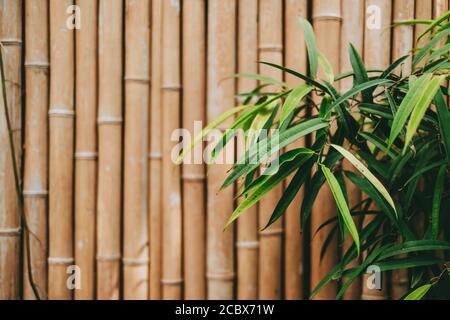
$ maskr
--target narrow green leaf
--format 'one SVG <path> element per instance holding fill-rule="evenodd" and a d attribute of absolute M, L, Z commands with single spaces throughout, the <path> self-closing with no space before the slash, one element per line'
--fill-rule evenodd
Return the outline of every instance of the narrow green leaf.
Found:
<path fill-rule="evenodd" d="M 431 24 L 420 34 L 417 41 L 418 41 L 424 36 L 431 31 L 437 26 L 439 25 L 450 17 L 450 11 L 447 12 L 437 19 L 435 20 L 431 20 Z"/>
<path fill-rule="evenodd" d="M 441 133 L 441 139 L 443 144 L 446 151 L 446 159 L 450 162 L 450 112 L 449 110 L 443 94 L 440 92 L 438 92 L 435 97 L 435 103 L 439 120 L 439 125 Z"/>
<path fill-rule="evenodd" d="M 386 78 L 394 71 L 406 60 L 411 57 L 409 56 L 411 55 L 406 55 L 401 57 L 395 61 L 384 71 L 380 77 L 381 78 Z"/>
<path fill-rule="evenodd" d="M 283 124 L 292 112 L 297 108 L 299 104 L 313 89 L 313 87 L 309 85 L 301 85 L 296 88 L 292 90 L 292 92 L 288 95 L 284 104 L 282 108 L 281 115 L 281 120 L 280 118 L 281 125 L 279 126 L 283 126 Z"/>
<path fill-rule="evenodd" d="M 333 68 L 331 64 L 327 58 L 320 52 L 318 53 L 318 57 L 319 65 L 323 67 L 322 68 L 328 82 L 332 84 L 334 81 L 334 75 Z"/>
<path fill-rule="evenodd" d="M 381 182 L 350 152 L 342 147 L 337 145 L 332 145 L 333 149 L 334 148 L 346 158 L 349 162 L 353 164 L 358 171 L 369 180 L 371 184 L 375 187 L 391 206 L 396 214 L 397 214 L 394 202 L 389 193 Z"/>
<path fill-rule="evenodd" d="M 429 251 L 442 250 L 450 250 L 450 243 L 445 241 L 433 240 L 417 240 L 413 241 L 409 241 L 402 243 L 394 245 L 388 249 L 384 250 L 382 254 L 380 255 L 379 260 L 383 260 L 391 257 L 403 255 L 408 253 L 417 252 Z"/>
<path fill-rule="evenodd" d="M 318 64 L 318 53 L 316 40 L 312 25 L 309 22 L 309 21 L 301 17 L 300 16 L 299 20 L 303 31 L 306 44 L 308 53 L 309 65 L 310 70 L 310 74 L 312 78 L 316 78 L 317 74 Z"/>
<path fill-rule="evenodd" d="M 431 222 L 432 226 L 432 239 L 435 240 L 437 239 L 439 234 L 440 218 L 441 201 L 446 175 L 447 165 L 442 165 L 439 170 L 436 178 L 432 204 L 432 218 Z"/>
<path fill-rule="evenodd" d="M 349 210 L 348 205 L 338 181 L 329 168 L 321 164 L 322 173 L 323 172 L 327 181 L 342 217 L 345 225 L 350 233 L 354 241 L 357 248 L 358 257 L 360 253 L 360 242 L 358 232 Z"/>
<path fill-rule="evenodd" d="M 450 44 L 447 44 L 443 46 L 434 51 L 429 57 L 427 61 L 430 61 L 437 57 L 439 57 L 442 55 L 448 57 L 448 56 L 450 49 Z"/>
<path fill-rule="evenodd" d="M 414 59 L 412 65 L 414 69 L 420 61 L 436 46 L 439 42 L 450 34 L 450 29 L 447 29 L 442 31 L 438 34 L 430 41 L 419 51 Z"/>
<path fill-rule="evenodd" d="M 415 107 L 411 115 L 410 121 L 408 123 L 404 146 L 403 153 L 405 153 L 423 118 L 425 114 L 428 107 L 435 96 L 446 76 L 438 76 L 433 78 L 426 88 L 423 95 Z"/>
<path fill-rule="evenodd" d="M 234 77 L 239 78 L 246 78 L 256 80 L 269 84 L 276 85 L 282 87 L 287 87 L 287 85 L 286 83 L 272 78 L 264 75 L 256 74 L 235 74 Z"/>
<path fill-rule="evenodd" d="M 341 104 L 347 100 L 349 98 L 354 96 L 358 94 L 362 91 L 370 88 L 374 88 L 378 86 L 383 85 L 390 83 L 392 83 L 392 81 L 387 79 L 375 79 L 355 86 L 347 92 L 343 94 L 340 98 L 335 101 L 334 105 L 337 106 Z"/>
<path fill-rule="evenodd" d="M 428 293 L 432 286 L 432 284 L 426 284 L 416 289 L 405 297 L 404 300 L 420 300 Z"/>

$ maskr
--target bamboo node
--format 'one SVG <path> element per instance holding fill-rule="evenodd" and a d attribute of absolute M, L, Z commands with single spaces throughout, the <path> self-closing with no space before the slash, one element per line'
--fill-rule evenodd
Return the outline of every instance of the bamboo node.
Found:
<path fill-rule="evenodd" d="M 28 61 L 24 63 L 25 68 L 34 69 L 49 69 L 50 67 L 50 63 L 46 61 Z"/>
<path fill-rule="evenodd" d="M 318 21 L 323 20 L 327 20 L 342 21 L 342 17 L 339 15 L 335 13 L 323 13 L 325 14 L 317 15 L 313 15 L 313 20 Z"/>
<path fill-rule="evenodd" d="M 148 157 L 150 158 L 148 159 L 155 160 L 162 160 L 162 153 L 160 152 L 150 152 Z"/>
<path fill-rule="evenodd" d="M 75 152 L 74 158 L 77 160 L 96 160 L 98 156 L 98 154 L 97 152 L 85 151 Z"/>
<path fill-rule="evenodd" d="M 127 76 L 125 78 L 124 76 L 124 81 L 129 82 L 133 82 L 145 84 L 149 84 L 150 82 L 150 78 L 143 77 Z"/>
<path fill-rule="evenodd" d="M 63 264 L 61 265 L 73 264 L 74 262 L 74 258 L 60 257 L 49 257 L 48 260 L 48 264 L 59 265 Z"/>
<path fill-rule="evenodd" d="M 20 236 L 21 232 L 21 228 L 19 227 L 17 228 L 10 228 L 0 229 L 0 237 L 16 237 Z"/>
<path fill-rule="evenodd" d="M 149 261 L 149 259 L 147 258 L 129 258 L 123 257 L 122 260 L 123 265 L 128 266 L 135 266 L 148 265 Z"/>
<path fill-rule="evenodd" d="M 283 234 L 284 233 L 283 229 L 271 229 L 267 230 L 261 231 L 259 233 L 260 236 L 278 236 Z"/>
<path fill-rule="evenodd" d="M 99 116 L 97 120 L 97 123 L 100 125 L 120 125 L 123 123 L 123 119 L 122 117 L 106 116 Z"/>
<path fill-rule="evenodd" d="M 72 110 L 61 108 L 53 108 L 49 110 L 48 114 L 50 118 L 56 117 L 65 118 L 72 118 L 75 116 L 75 112 Z"/>
<path fill-rule="evenodd" d="M 0 42 L 5 46 L 20 46 L 22 45 L 22 41 L 21 39 L 13 38 L 3 38 L 5 39 L 0 39 Z"/>
<path fill-rule="evenodd" d="M 178 279 L 162 279 L 160 280 L 161 284 L 166 285 L 173 285 L 173 286 L 182 284 L 184 281 L 184 280 L 180 278 Z"/>
<path fill-rule="evenodd" d="M 120 255 L 102 255 L 98 255 L 96 258 L 97 261 L 100 262 L 113 262 L 120 261 L 121 257 Z"/>
<path fill-rule="evenodd" d="M 263 44 L 259 46 L 260 53 L 261 52 L 283 52 L 283 46 L 278 44 Z"/>
<path fill-rule="evenodd" d="M 173 84 L 167 83 L 169 84 L 163 84 L 161 87 L 161 89 L 171 91 L 180 91 L 182 88 L 180 84 Z"/>
<path fill-rule="evenodd" d="M 258 249 L 259 247 L 259 242 L 257 241 L 238 241 L 236 242 L 236 246 L 237 248 L 248 249 Z"/>
<path fill-rule="evenodd" d="M 235 273 L 233 272 L 225 272 L 223 273 L 207 273 L 206 277 L 208 280 L 225 281 L 234 281 L 235 277 Z"/>
<path fill-rule="evenodd" d="M 186 181 L 193 182 L 202 182 L 206 180 L 206 176 L 202 174 L 193 174 L 185 173 L 184 175 L 183 173 L 182 179 Z"/>
<path fill-rule="evenodd" d="M 38 189 L 34 190 L 23 190 L 23 196 L 26 198 L 46 198 L 48 195 L 48 190 Z"/>

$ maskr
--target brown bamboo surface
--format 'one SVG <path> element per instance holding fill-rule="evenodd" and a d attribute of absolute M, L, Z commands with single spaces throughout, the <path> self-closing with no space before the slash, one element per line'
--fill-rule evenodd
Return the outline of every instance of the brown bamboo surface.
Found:
<path fill-rule="evenodd" d="M 76 3 L 84 14 L 82 22 L 82 29 L 76 31 L 76 135 L 75 158 L 75 248 L 75 262 L 83 272 L 81 279 L 81 288 L 75 292 L 75 299 L 88 300 L 95 299 L 95 245 L 97 166 L 97 132 L 96 128 L 97 112 L 97 29 L 98 1 L 84 0 L 78 0 Z"/>
<path fill-rule="evenodd" d="M 237 230 L 237 240 L 236 244 L 237 252 L 237 298 L 243 300 L 258 299 L 258 250 L 259 246 L 258 237 L 258 215 L 256 206 L 254 206 L 238 221 Z M 257 73 L 258 67 L 257 63 L 258 57 L 258 0 L 250 0 L 248 1 L 239 1 L 238 14 L 238 59 L 237 64 L 238 72 L 242 74 L 253 74 Z M 249 92 L 255 88 L 257 84 L 257 80 L 246 78 L 239 78 L 237 86 L 238 92 Z M 243 157 L 245 144 L 245 137 L 239 136 L 237 158 Z M 238 99 L 238 105 L 243 101 Z"/>
<path fill-rule="evenodd" d="M 411 19 L 432 19 L 448 11 L 448 0 L 56 0 L 0 0 L 0 42 L 5 61 L 6 94 L 13 126 L 15 150 L 23 184 L 24 209 L 30 231 L 31 271 L 27 265 L 27 243 L 20 217 L 4 113 L 0 117 L 0 299 L 36 299 L 27 274 L 30 270 L 40 298 L 56 299 L 307 299 L 310 291 L 352 243 L 350 238 L 340 246 L 334 240 L 322 260 L 319 255 L 330 228 L 314 234 L 320 224 L 337 213 L 332 195 L 325 186 L 314 207 L 311 224 L 300 230 L 299 214 L 303 193 L 302 189 L 283 218 L 267 230 L 262 231 L 286 185 L 278 187 L 224 232 L 223 227 L 239 201 L 237 187 L 219 190 L 232 163 L 207 166 L 203 158 L 213 138 L 219 136 L 229 127 L 231 119 L 220 126 L 189 158 L 194 164 L 178 165 L 173 161 L 180 143 L 187 143 L 209 122 L 244 100 L 238 93 L 250 92 L 259 82 L 253 78 L 232 78 L 234 73 L 249 74 L 262 73 L 294 87 L 303 84 L 296 77 L 256 63 L 260 60 L 274 62 L 306 74 L 308 62 L 299 17 L 308 18 L 315 29 L 318 47 L 331 63 L 335 74 L 351 70 L 347 42 L 352 43 L 362 56 L 368 69 L 383 69 L 396 59 L 410 51 L 425 26 L 390 28 L 393 23 Z M 408 290 L 407 272 L 401 271 L 383 275 L 383 291 L 369 290 L 367 286 L 368 275 L 357 280 L 347 291 L 345 299 L 376 299 L 399 298 Z M 235 160 L 242 155 L 245 139 L 239 137 L 218 155 L 218 160 Z M 332 300 L 342 283 L 332 282 L 314 298 Z M 348 183 L 350 207 L 363 196 Z M 336 83 L 343 92 L 352 87 L 352 78 Z M 308 146 L 309 137 L 290 147 Z M 182 141 L 174 130 L 187 129 Z M 409 61 L 402 66 L 405 72 L 412 66 Z M 344 160 L 344 169 L 353 170 Z M 67 284 L 81 285 L 72 290 Z M 369 221 L 357 221 L 358 226 Z"/>

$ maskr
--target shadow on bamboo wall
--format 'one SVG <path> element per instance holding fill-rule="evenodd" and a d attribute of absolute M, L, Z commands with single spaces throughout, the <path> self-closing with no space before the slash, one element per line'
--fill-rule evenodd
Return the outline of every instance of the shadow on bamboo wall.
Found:
<path fill-rule="evenodd" d="M 320 252 L 330 230 L 324 229 L 316 234 L 317 227 L 336 212 L 330 191 L 323 188 L 314 207 L 312 225 L 301 234 L 298 222 L 302 191 L 288 209 L 284 219 L 265 231 L 261 231 L 283 191 L 281 187 L 273 191 L 256 207 L 250 209 L 235 225 L 224 232 L 223 228 L 235 205 L 234 196 L 239 190 L 218 191 L 230 166 L 220 165 L 208 168 L 203 164 L 177 166 L 172 160 L 173 149 L 178 144 L 172 133 L 182 127 L 194 134 L 198 120 L 204 125 L 241 102 L 238 93 L 250 91 L 259 84 L 254 78 L 230 79 L 234 73 L 248 74 L 261 73 L 294 87 L 299 80 L 272 68 L 256 64 L 258 60 L 273 62 L 305 73 L 307 65 L 306 51 L 298 17 L 312 20 L 320 50 L 327 56 L 336 72 L 349 71 L 347 51 L 349 41 L 362 53 L 369 69 L 380 69 L 411 50 L 421 29 L 405 25 L 391 32 L 390 24 L 410 19 L 431 19 L 448 10 L 448 0 L 75 0 L 0 0 L 0 37 L 5 66 L 6 91 L 14 138 L 16 163 L 23 182 L 23 207 L 16 190 L 4 112 L 0 118 L 0 299 L 163 299 L 307 299 L 310 291 L 335 263 L 342 251 L 335 240 L 322 260 Z M 407 274 L 394 272 L 381 291 L 367 289 L 365 278 L 355 282 L 345 295 L 347 299 L 383 299 L 400 297 L 408 289 Z M 331 299 L 336 295 L 337 283 L 324 287 L 317 299 Z M 362 195 L 350 188 L 350 203 L 357 203 Z M 203 149 L 199 145 L 193 156 L 201 159 Z M 352 82 L 341 81 L 341 90 L 347 90 Z M 297 142 L 299 146 L 307 145 L 308 139 Z"/>

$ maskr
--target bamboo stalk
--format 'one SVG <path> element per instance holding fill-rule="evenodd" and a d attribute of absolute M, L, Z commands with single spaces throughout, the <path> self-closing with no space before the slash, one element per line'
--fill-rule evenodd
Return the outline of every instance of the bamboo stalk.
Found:
<path fill-rule="evenodd" d="M 173 150 L 177 143 L 171 140 L 173 131 L 180 128 L 180 58 L 180 1 L 163 1 L 163 13 L 162 68 L 162 93 L 163 119 L 162 139 L 163 161 L 162 172 L 163 176 L 162 187 L 163 228 L 162 233 L 162 255 L 162 299 L 180 299 L 182 295 L 182 223 L 180 167 L 176 165 L 171 157 Z"/>
<path fill-rule="evenodd" d="M 1 97 L 0 136 L 1 140 L 0 147 L 0 167 L 2 174 L 0 178 L 1 202 L 0 227 L 0 300 L 19 299 L 20 291 L 20 238 L 21 232 L 17 192 L 15 188 L 14 167 L 11 155 L 10 143 L 3 103 L 3 91 Z M 22 1 L 1 1 L 0 6 L 0 40 L 3 53 L 5 78 L 0 80 L 5 81 L 6 94 L 11 122 L 14 132 L 15 156 L 19 160 L 22 152 L 21 143 L 21 69 L 22 47 Z M 20 167 L 20 162 L 16 163 Z"/>
<path fill-rule="evenodd" d="M 123 120 L 122 101 L 122 24 L 123 2 L 119 0 L 100 0 L 99 5 L 99 83 L 98 120 L 98 147 L 99 151 L 98 168 L 97 213 L 97 298 L 102 300 L 109 299 L 119 299 L 120 283 L 121 232 L 120 228 L 121 214 L 121 178 L 122 124 Z"/>
<path fill-rule="evenodd" d="M 149 298 L 157 300 L 161 298 L 161 276 L 162 268 L 161 227 L 162 210 L 161 201 L 161 187 L 162 183 L 161 174 L 161 157 L 162 153 L 161 146 L 162 115 L 161 108 L 161 68 L 162 20 L 162 0 L 152 0 L 152 17 L 151 38 L 152 44 L 151 53 L 152 59 L 151 64 L 151 77 L 152 81 L 151 86 L 150 127 L 149 177 L 150 184 L 149 191 L 149 227 L 150 251 Z"/>
<path fill-rule="evenodd" d="M 392 57 L 393 61 L 409 53 L 413 49 L 414 30 L 412 26 L 399 26 L 394 29 L 393 34 L 393 40 Z M 406 294 L 409 288 L 408 271 L 406 268 L 401 270 L 395 270 L 392 272 L 391 283 L 391 298 L 396 299 L 400 299 L 405 294 Z M 414 14 L 415 4 L 413 0 L 398 0 L 394 2 L 394 21 L 395 23 L 414 19 Z M 402 66 L 402 73 L 410 73 L 412 61 L 411 59 L 407 59 Z"/>
<path fill-rule="evenodd" d="M 311 241 L 311 284 L 312 288 L 316 287 L 319 281 L 336 265 L 338 256 L 337 247 L 337 239 L 334 239 L 328 248 L 325 256 L 321 260 L 320 253 L 326 238 L 331 230 L 331 226 L 324 228 L 316 234 L 316 231 L 323 222 L 336 215 L 337 212 L 333 197 L 328 186 L 326 184 L 320 191 L 312 209 L 311 226 L 311 233 L 313 237 Z M 341 4 L 340 0 L 328 0 L 326 1 L 314 1 L 313 6 L 313 22 L 316 33 L 318 49 L 328 58 L 334 70 L 340 70 L 340 41 L 341 11 Z M 326 286 L 316 295 L 315 299 L 334 299 L 336 294 L 337 287 L 335 281 Z"/>
<path fill-rule="evenodd" d="M 281 270 L 282 248 L 283 221 L 280 219 L 269 228 L 260 232 L 259 261 L 259 299 L 281 299 Z M 282 30 L 282 2 L 275 0 L 259 0 L 259 60 L 271 62 L 280 65 L 283 63 Z M 259 206 L 259 229 L 263 229 L 267 224 L 283 191 L 283 186 L 280 185 L 275 188 L 260 201 Z M 281 81 L 283 76 L 281 71 L 277 69 L 262 65 L 260 67 L 260 73 Z"/>
<path fill-rule="evenodd" d="M 240 300 L 256 300 L 258 296 L 258 222 L 257 207 L 253 206 L 237 221 L 237 298 Z M 242 74 L 256 74 L 258 70 L 256 62 L 258 59 L 258 53 L 257 49 L 258 43 L 258 0 L 238 1 L 238 72 Z M 249 92 L 257 86 L 257 81 L 249 78 L 239 78 L 238 83 L 238 92 Z M 240 158 L 244 155 L 245 137 L 237 137 L 240 139 L 238 143 L 238 152 L 237 157 Z"/>
<path fill-rule="evenodd" d="M 66 267 L 74 263 L 73 254 L 73 236 L 72 215 L 74 136 L 74 32 L 66 27 L 67 16 L 66 11 L 69 6 L 74 5 L 72 0 L 50 0 L 50 19 L 51 49 L 50 53 L 52 66 L 50 75 L 49 144 L 49 226 L 48 293 L 49 299 L 72 299 L 72 293 L 66 284 L 67 280 Z"/>
<path fill-rule="evenodd" d="M 150 73 L 150 0 L 126 0 L 126 12 L 125 81 L 125 115 L 127 120 L 125 124 L 124 181 L 124 249 L 123 265 L 124 273 L 124 299 L 139 299 L 146 300 L 148 296 L 148 220 L 148 204 L 147 200 L 148 188 L 148 143 L 149 133 L 148 126 L 150 89 L 149 85 Z"/>
<path fill-rule="evenodd" d="M 433 9 L 433 13 L 434 19 L 436 19 L 443 15 L 443 14 L 449 10 L 449 4 L 447 0 L 434 0 Z"/>
<path fill-rule="evenodd" d="M 340 62 L 341 66 L 341 73 L 352 70 L 348 52 L 350 42 L 361 55 L 363 53 L 364 35 L 364 2 L 357 0 L 342 0 L 342 12 L 343 18 L 342 25 Z M 346 184 L 349 206 L 353 207 L 361 201 L 361 191 L 346 179 Z M 356 300 L 360 298 L 361 292 L 361 279 L 359 278 L 353 282 L 344 295 L 344 299 L 349 300 Z M 345 78 L 340 83 L 341 91 L 345 92 L 351 89 L 353 82 L 353 78 Z M 345 253 L 349 249 L 353 242 L 352 238 L 350 236 L 345 240 L 343 249 Z M 357 171 L 348 161 L 344 161 L 343 166 L 345 170 Z M 359 263 L 359 259 L 355 259 L 349 263 L 349 267 L 356 267 Z"/>
<path fill-rule="evenodd" d="M 304 260 L 303 245 L 304 237 L 301 233 L 299 221 L 299 217 L 300 207 L 303 200 L 303 187 L 286 211 L 285 218 L 285 246 L 284 250 L 285 266 L 284 284 L 285 290 L 285 298 L 288 300 L 297 300 L 303 298 L 304 274 Z M 305 43 L 299 21 L 299 17 L 307 18 L 307 1 L 303 0 L 296 0 L 292 1 L 287 1 L 285 5 L 285 63 L 286 67 L 300 72 L 306 74 L 307 61 Z M 289 74 L 285 74 L 286 82 L 291 88 L 299 85 L 299 79 Z M 303 138 L 291 146 L 291 148 L 297 148 L 306 146 Z"/>
<path fill-rule="evenodd" d="M 185 299 L 201 300 L 206 298 L 206 276 L 205 215 L 205 169 L 203 164 L 199 164 L 195 161 L 183 166 L 183 199 L 184 221 L 184 241 Z M 188 130 L 193 136 L 195 133 L 195 122 L 200 120 L 203 124 L 205 120 L 206 98 L 205 92 L 206 86 L 206 69 L 205 16 L 205 0 L 199 0 L 193 1 L 183 0 L 183 128 Z M 202 145 L 198 146 L 193 152 L 194 160 L 202 159 Z"/>
<path fill-rule="evenodd" d="M 433 1 L 427 0 L 416 0 L 415 7 L 415 19 L 422 20 L 431 20 L 433 17 Z M 422 46 L 427 43 L 429 37 L 425 36 L 418 41 L 419 36 L 423 33 L 422 32 L 429 26 L 424 24 L 419 24 L 414 26 L 414 47 L 417 48 Z M 419 62 L 419 66 L 424 66 L 422 65 L 426 62 L 424 61 Z"/>
<path fill-rule="evenodd" d="M 95 298 L 95 244 L 96 200 L 97 150 L 97 135 L 96 128 L 97 106 L 97 24 L 98 2 L 90 0 L 77 0 L 77 4 L 82 12 L 82 29 L 76 31 L 76 131 L 75 164 L 75 261 L 82 271 L 81 288 L 75 291 L 75 300 L 91 300 Z"/>
<path fill-rule="evenodd" d="M 26 106 L 25 139 L 24 182 L 24 209 L 30 231 L 36 237 L 30 236 L 32 261 L 32 273 L 41 297 L 47 297 L 47 242 L 48 168 L 48 122 L 47 118 L 48 110 L 49 61 L 48 40 L 48 0 L 39 1 L 27 0 L 25 4 L 26 24 L 26 56 L 25 60 L 26 76 Z M 29 281 L 24 279 L 24 299 L 36 299 Z M 29 271 L 26 263 L 24 263 L 24 275 L 26 275 Z M 27 246 L 24 242 L 24 252 Z"/>
<path fill-rule="evenodd" d="M 226 176 L 230 166 L 224 164 L 211 167 L 207 180 L 207 299 L 228 300 L 233 299 L 234 270 L 233 225 L 224 231 L 224 227 L 233 210 L 233 190 L 230 188 L 220 191 L 220 187 Z M 208 5 L 208 73 L 207 118 L 209 123 L 233 105 L 234 99 L 234 80 L 223 80 L 235 72 L 235 25 L 237 4 L 235 0 L 224 1 L 220 0 L 209 0 Z M 219 156 L 230 154 L 234 151 L 233 144 L 228 144 Z M 221 129 L 226 129 L 227 122 Z"/>

